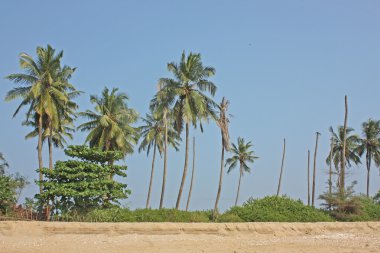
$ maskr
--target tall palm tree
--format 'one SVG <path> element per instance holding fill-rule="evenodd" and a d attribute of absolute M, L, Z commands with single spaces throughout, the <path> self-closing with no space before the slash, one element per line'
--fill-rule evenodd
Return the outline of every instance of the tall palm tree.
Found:
<path fill-rule="evenodd" d="M 213 96 L 217 89 L 214 83 L 206 79 L 215 74 L 215 69 L 211 67 L 204 67 L 201 60 L 201 55 L 190 53 L 187 58 L 184 51 L 179 64 L 172 62 L 167 65 L 168 70 L 173 73 L 175 79 L 167 78 L 161 78 L 159 81 L 159 90 L 152 104 L 158 101 L 166 100 L 166 105 L 173 106 L 172 110 L 174 118 L 176 130 L 181 133 L 185 125 L 186 137 L 185 160 L 182 178 L 176 203 L 176 208 L 179 208 L 184 185 L 186 178 L 188 166 L 189 140 L 190 123 L 195 127 L 199 123 L 202 132 L 203 130 L 202 121 L 207 121 L 209 117 L 216 118 L 214 110 L 216 103 L 210 98 L 203 93 L 208 91 Z"/>
<path fill-rule="evenodd" d="M 127 104 L 128 96 L 124 93 L 118 93 L 118 89 L 114 87 L 111 91 L 105 86 L 101 97 L 91 95 L 90 100 L 95 106 L 95 111 L 87 110 L 84 112 L 80 112 L 79 115 L 89 119 L 89 121 L 77 127 L 82 131 L 90 131 L 86 139 L 90 146 L 99 148 L 105 151 L 113 151 L 115 150 L 123 152 L 124 155 L 133 153 L 133 148 L 137 141 L 138 137 L 138 129 L 132 126 L 130 126 L 138 121 L 138 113 L 133 109 L 129 108 Z"/>
<path fill-rule="evenodd" d="M 45 118 L 49 122 L 49 126 L 52 132 L 53 124 L 60 125 L 61 115 L 67 113 L 66 108 L 71 101 L 68 92 L 75 91 L 75 88 L 67 82 L 71 75 L 75 69 L 70 68 L 66 66 L 61 67 L 61 59 L 63 56 L 63 50 L 55 54 L 55 50 L 49 44 L 46 48 L 38 47 L 36 51 L 37 55 L 36 61 L 29 55 L 25 53 L 20 53 L 20 67 L 24 72 L 7 76 L 7 79 L 23 86 L 14 88 L 7 93 L 6 98 L 7 101 L 13 100 L 17 98 L 23 99 L 13 115 L 14 117 L 23 106 L 30 105 L 26 115 L 26 121 L 30 120 L 35 112 L 38 116 L 37 128 L 38 130 L 38 144 L 39 176 L 41 182 L 43 180 L 41 171 L 43 166 L 42 153 L 43 127 Z M 42 184 L 39 191 L 42 192 Z M 53 164 L 50 161 L 50 166 Z"/>
<path fill-rule="evenodd" d="M 358 154 L 357 149 L 360 143 L 360 136 L 351 133 L 355 130 L 349 127 L 346 128 L 346 133 L 344 133 L 344 126 L 339 126 L 336 134 L 331 126 L 329 130 L 332 136 L 332 151 L 326 159 L 326 162 L 329 166 L 331 161 L 340 175 L 342 173 L 341 168 L 340 169 L 343 156 L 343 142 L 344 136 L 346 136 L 345 163 L 345 167 L 351 167 L 352 163 L 356 165 L 360 164 L 360 158 Z M 344 186 L 344 182 L 341 182 L 341 176 L 340 176 L 337 185 L 340 190 L 343 183 Z"/>
<path fill-rule="evenodd" d="M 153 180 L 155 162 L 156 152 L 157 148 L 160 155 L 164 152 L 165 144 L 165 123 L 162 116 L 156 113 L 152 112 L 150 114 L 146 114 L 146 117 L 142 119 L 143 121 L 143 125 L 139 127 L 140 134 L 142 138 L 138 151 L 147 151 L 147 155 L 149 155 L 151 149 L 153 148 L 153 153 L 151 173 L 149 186 L 147 199 L 146 204 L 146 208 L 149 208 L 150 199 Z M 178 152 L 178 149 L 180 138 L 176 131 L 169 125 L 168 132 L 168 144 L 175 148 Z"/>
<path fill-rule="evenodd" d="M 3 175 L 5 173 L 5 169 L 9 167 L 7 166 L 9 166 L 4 157 L 2 153 L 0 153 L 0 175 Z"/>
<path fill-rule="evenodd" d="M 221 157 L 220 172 L 218 189 L 215 203 L 213 212 L 215 216 L 218 211 L 218 205 L 220 197 L 222 186 L 224 171 L 224 152 L 227 151 L 227 153 L 230 149 L 229 125 L 230 119 L 229 121 L 229 116 L 227 113 L 229 105 L 229 101 L 223 97 L 221 102 L 219 106 L 219 117 L 217 121 L 217 123 L 221 131 L 222 143 Z"/>
<path fill-rule="evenodd" d="M 366 152 L 366 157 L 367 179 L 367 190 L 366 193 L 368 198 L 369 196 L 370 171 L 372 160 L 374 160 L 376 166 L 379 167 L 380 165 L 380 121 L 377 121 L 370 119 L 363 123 L 362 126 L 363 137 L 360 141 L 360 144 L 358 148 L 358 152 L 361 157 Z"/>
<path fill-rule="evenodd" d="M 251 169 L 248 165 L 248 163 L 254 163 L 254 160 L 260 158 L 254 155 L 254 151 L 250 150 L 252 146 L 251 142 L 249 142 L 245 143 L 244 139 L 240 137 L 238 139 L 237 145 L 233 144 L 232 145 L 231 151 L 233 155 L 232 157 L 227 159 L 226 162 L 226 166 L 229 165 L 229 169 L 228 169 L 227 173 L 229 173 L 237 166 L 238 162 L 240 166 L 240 173 L 238 186 L 236 198 L 235 202 L 235 206 L 236 206 L 238 201 L 242 176 L 243 176 L 244 172 L 250 173 Z"/>

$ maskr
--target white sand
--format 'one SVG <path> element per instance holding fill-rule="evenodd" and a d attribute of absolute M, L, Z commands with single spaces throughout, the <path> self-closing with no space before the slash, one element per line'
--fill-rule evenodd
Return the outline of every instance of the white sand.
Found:
<path fill-rule="evenodd" d="M 5 221 L 0 223 L 0 253 L 7 253 L 77 253 L 107 253 L 120 252 L 143 253 L 147 252 L 184 253 L 210 252 L 221 253 L 255 253 L 321 252 L 326 253 L 330 252 L 339 253 L 348 252 L 352 253 L 369 252 L 380 253 L 380 222 L 346 223 L 227 223 L 220 224 L 208 223 L 82 223 Z"/>

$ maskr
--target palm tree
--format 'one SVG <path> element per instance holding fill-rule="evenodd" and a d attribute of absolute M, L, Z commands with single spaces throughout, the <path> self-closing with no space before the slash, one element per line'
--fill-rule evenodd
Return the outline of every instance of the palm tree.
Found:
<path fill-rule="evenodd" d="M 160 155 L 164 152 L 165 142 L 165 123 L 162 116 L 156 113 L 152 112 L 150 114 L 146 114 L 146 118 L 142 118 L 144 125 L 139 127 L 139 129 L 142 139 L 138 151 L 147 151 L 147 157 L 149 154 L 151 149 L 153 148 L 153 153 L 151 173 L 149 186 L 147 199 L 146 204 L 146 208 L 149 208 L 150 199 L 153 180 L 156 152 L 157 148 Z M 176 131 L 171 127 L 169 127 L 168 132 L 168 144 L 175 148 L 178 152 L 178 149 L 180 138 Z"/>
<path fill-rule="evenodd" d="M 360 158 L 357 152 L 357 149 L 360 143 L 360 139 L 358 135 L 354 134 L 350 134 L 355 130 L 349 127 L 346 128 L 346 133 L 344 133 L 344 126 L 339 126 L 336 134 L 331 126 L 329 130 L 332 136 L 332 152 L 330 149 L 331 155 L 330 153 L 326 159 L 326 162 L 329 166 L 331 161 L 337 170 L 339 175 L 341 175 L 342 171 L 340 168 L 343 156 L 343 139 L 345 135 L 346 137 L 345 162 L 345 167 L 351 167 L 352 163 L 356 165 L 360 164 Z M 337 186 L 341 189 L 342 183 L 344 186 L 344 182 L 342 182 L 342 176 L 340 176 L 338 182 Z"/>
<path fill-rule="evenodd" d="M 366 193 L 368 198 L 369 196 L 370 171 L 372 159 L 378 168 L 380 165 L 380 121 L 377 121 L 370 119 L 363 123 L 362 126 L 363 137 L 364 138 L 360 139 L 360 144 L 357 150 L 359 155 L 362 156 L 365 151 L 366 155 L 367 180 L 367 190 Z"/>
<path fill-rule="evenodd" d="M 110 93 L 109 88 L 105 87 L 101 97 L 91 95 L 90 100 L 95 106 L 95 111 L 87 110 L 84 112 L 80 112 L 79 115 L 88 119 L 91 120 L 77 127 L 82 131 L 90 131 L 86 139 L 90 146 L 99 148 L 105 151 L 121 151 L 124 155 L 133 153 L 133 147 L 136 143 L 138 138 L 138 129 L 131 126 L 138 120 L 138 114 L 134 109 L 128 108 L 127 104 L 128 96 L 124 93 L 118 93 L 118 88 L 113 88 Z"/>
<path fill-rule="evenodd" d="M 75 88 L 67 82 L 71 75 L 75 70 L 66 66 L 61 67 L 61 59 L 63 56 L 63 50 L 55 54 L 55 50 L 49 44 L 47 48 L 37 47 L 37 58 L 35 61 L 32 57 L 25 53 L 20 54 L 20 66 L 25 73 L 12 74 L 6 77 L 10 80 L 23 86 L 14 88 L 6 94 L 6 101 L 13 100 L 20 97 L 22 101 L 16 110 L 13 116 L 17 114 L 23 106 L 30 105 L 26 115 L 26 121 L 29 121 L 33 114 L 37 114 L 38 143 L 39 177 L 41 182 L 43 180 L 41 171 L 43 166 L 42 154 L 43 128 L 45 118 L 49 122 L 48 127 L 52 133 L 53 125 L 59 125 L 63 114 L 66 114 L 68 105 L 73 105 L 67 92 L 75 92 Z M 52 161 L 48 166 L 52 167 Z M 42 192 L 42 184 L 39 191 Z M 50 162 L 52 160 L 50 155 Z"/>
<path fill-rule="evenodd" d="M 7 166 L 9 166 L 4 157 L 2 153 L 0 153 L 0 175 L 3 175 L 5 173 L 5 169 L 9 167 Z"/>
<path fill-rule="evenodd" d="M 226 166 L 229 165 L 229 169 L 228 169 L 227 173 L 229 173 L 237 166 L 238 162 L 240 166 L 240 173 L 238 186 L 236 198 L 235 203 L 235 207 L 237 204 L 240 190 L 241 180 L 242 177 L 244 172 L 250 173 L 251 169 L 248 165 L 248 163 L 254 163 L 254 159 L 260 158 L 254 155 L 254 151 L 250 150 L 252 146 L 251 142 L 249 142 L 245 143 L 244 139 L 240 137 L 238 139 L 237 146 L 233 143 L 232 146 L 231 151 L 233 155 L 232 157 L 227 159 L 226 162 Z"/>
<path fill-rule="evenodd" d="M 220 172 L 218 189 L 215 203 L 213 212 L 215 216 L 218 211 L 218 205 L 220 197 L 224 172 L 224 151 L 229 151 L 230 147 L 230 142 L 229 131 L 228 126 L 230 121 L 227 112 L 229 105 L 229 101 L 223 97 L 221 102 L 219 106 L 219 117 L 217 121 L 217 123 L 221 131 L 222 143 L 221 161 L 220 168 Z"/>
<path fill-rule="evenodd" d="M 195 127 L 200 123 L 201 132 L 203 131 L 202 120 L 207 121 L 209 117 L 216 118 L 215 113 L 213 108 L 216 107 L 216 103 L 210 98 L 203 93 L 208 91 L 213 96 L 216 91 L 216 86 L 210 81 L 206 79 L 215 74 L 215 69 L 211 67 L 204 67 L 201 61 L 201 55 L 190 53 L 187 57 L 183 51 L 181 60 L 179 64 L 172 62 L 167 65 L 168 70 L 173 73 L 175 79 L 167 78 L 161 78 L 159 81 L 159 90 L 152 104 L 164 100 L 166 105 L 173 106 L 172 110 L 174 118 L 174 122 L 176 130 L 181 133 L 185 124 L 186 136 L 185 161 L 181 183 L 176 203 L 176 208 L 179 208 L 183 189 L 187 173 L 188 165 L 189 141 L 189 129 L 191 124 Z"/>

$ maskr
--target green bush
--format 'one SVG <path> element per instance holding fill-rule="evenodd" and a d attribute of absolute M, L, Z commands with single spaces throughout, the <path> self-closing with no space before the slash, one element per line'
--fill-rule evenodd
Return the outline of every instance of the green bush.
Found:
<path fill-rule="evenodd" d="M 240 218 L 237 214 L 233 213 L 227 213 L 229 212 L 225 213 L 219 216 L 216 220 L 216 221 L 221 223 L 238 222 L 244 222 L 244 220 Z"/>
<path fill-rule="evenodd" d="M 86 215 L 85 219 L 86 221 L 107 222 L 211 222 L 211 211 L 193 211 L 189 212 L 172 209 L 137 209 L 133 211 L 128 209 L 116 208 L 111 209 L 97 209 L 90 212 Z"/>
<path fill-rule="evenodd" d="M 333 220 L 326 212 L 309 206 L 305 206 L 300 200 L 294 200 L 284 196 L 280 197 L 274 196 L 269 196 L 262 199 L 250 199 L 241 206 L 232 208 L 223 215 L 235 215 L 244 221 L 249 222 L 314 222 L 331 221 Z"/>
<path fill-rule="evenodd" d="M 356 196 L 355 198 L 356 200 L 359 205 L 359 211 L 355 214 L 351 214 L 351 216 L 347 219 L 344 221 L 380 221 L 380 204 L 379 204 L 372 199 L 364 196 Z"/>

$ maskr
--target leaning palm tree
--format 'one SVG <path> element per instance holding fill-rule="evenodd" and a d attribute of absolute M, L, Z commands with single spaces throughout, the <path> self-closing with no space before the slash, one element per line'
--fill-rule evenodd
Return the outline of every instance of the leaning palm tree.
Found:
<path fill-rule="evenodd" d="M 181 133 L 185 125 L 186 133 L 185 160 L 181 183 L 176 203 L 176 208 L 179 208 L 184 185 L 186 178 L 188 166 L 189 140 L 190 123 L 195 127 L 199 124 L 202 132 L 203 130 L 202 121 L 207 121 L 209 117 L 216 118 L 214 110 L 216 103 L 210 98 L 203 93 L 207 91 L 213 96 L 216 92 L 216 88 L 215 84 L 206 79 L 215 74 L 215 69 L 211 67 L 204 67 L 201 61 L 201 55 L 190 53 L 187 57 L 183 51 L 181 60 L 179 64 L 172 62 L 167 65 L 168 70 L 173 73 L 175 79 L 167 78 L 161 78 L 159 81 L 159 90 L 151 104 L 157 104 L 158 101 L 166 101 L 165 104 L 172 107 L 172 111 L 176 130 Z"/>
<path fill-rule="evenodd" d="M 238 162 L 240 166 L 240 173 L 238 186 L 236 198 L 235 202 L 235 206 L 237 205 L 239 196 L 241 181 L 242 175 L 243 177 L 244 172 L 250 173 L 251 169 L 248 165 L 248 163 L 254 163 L 254 160 L 258 158 L 258 157 L 254 155 L 254 151 L 250 150 L 252 146 L 251 142 L 249 142 L 245 143 L 244 139 L 240 137 L 238 139 L 237 145 L 233 144 L 232 145 L 231 151 L 233 155 L 232 157 L 227 159 L 226 162 L 226 166 L 229 165 L 229 169 L 228 169 L 227 173 L 229 173 L 237 166 Z"/>
<path fill-rule="evenodd" d="M 5 173 L 5 169 L 9 167 L 7 166 L 9 166 L 4 157 L 2 153 L 0 153 L 0 175 L 3 175 Z"/>
<path fill-rule="evenodd" d="M 377 121 L 370 119 L 363 123 L 362 126 L 363 137 L 360 141 L 360 144 L 357 150 L 359 155 L 362 156 L 366 152 L 366 157 L 367 179 L 367 186 L 366 193 L 368 198 L 369 196 L 370 170 L 372 161 L 373 159 L 378 168 L 380 165 L 380 121 Z"/>
<path fill-rule="evenodd" d="M 153 180 L 156 153 L 157 149 L 160 155 L 164 152 L 165 144 L 165 123 L 162 116 L 156 113 L 152 112 L 146 115 L 146 117 L 142 119 L 144 125 L 139 127 L 140 134 L 142 138 L 138 151 L 147 151 L 147 155 L 149 155 L 151 149 L 153 149 L 153 153 L 151 173 L 149 186 L 147 199 L 146 204 L 146 208 L 149 208 L 150 199 Z M 180 138 L 176 131 L 169 125 L 168 132 L 168 144 L 175 148 L 178 152 L 178 149 Z"/>
<path fill-rule="evenodd" d="M 327 166 L 332 162 L 337 172 L 340 176 L 337 185 L 339 190 L 344 183 L 345 182 L 341 182 L 342 178 L 341 173 L 343 173 L 340 168 L 343 156 L 343 142 L 344 136 L 346 136 L 345 162 L 345 167 L 351 167 L 353 162 L 356 165 L 360 164 L 360 158 L 358 154 L 357 149 L 360 143 L 360 136 L 351 133 L 355 130 L 351 128 L 346 128 L 346 133 L 344 133 L 344 126 L 339 126 L 336 134 L 331 126 L 329 130 L 331 134 L 332 138 L 332 152 L 330 149 L 331 155 L 330 152 L 326 160 Z"/>
<path fill-rule="evenodd" d="M 61 59 L 63 56 L 63 50 L 56 54 L 54 49 L 49 45 L 45 48 L 37 47 L 37 59 L 35 60 L 29 55 L 25 53 L 20 54 L 20 66 L 24 73 L 12 74 L 6 77 L 10 80 L 21 85 L 8 92 L 6 96 L 7 101 L 13 100 L 17 98 L 23 99 L 13 115 L 14 117 L 22 107 L 30 105 L 26 115 L 26 122 L 36 113 L 38 117 L 37 127 L 38 131 L 38 148 L 39 176 L 41 182 L 43 180 L 41 171 L 43 166 L 42 154 L 43 124 L 47 124 L 42 121 L 45 119 L 49 121 L 50 130 L 54 124 L 60 124 L 60 115 L 64 114 L 68 104 L 71 102 L 67 92 L 75 90 L 67 81 L 71 76 L 74 69 L 67 67 L 61 67 Z M 42 192 L 42 185 L 40 185 L 40 192 Z"/>
<path fill-rule="evenodd" d="M 219 117 L 217 121 L 217 123 L 221 131 L 222 143 L 220 171 L 219 182 L 217 194 L 213 212 L 215 216 L 218 211 L 218 205 L 220 197 L 224 172 L 224 152 L 226 151 L 228 152 L 230 148 L 230 144 L 229 131 L 228 126 L 230 121 L 227 112 L 229 105 L 229 101 L 223 97 L 221 102 L 219 106 Z"/>
<path fill-rule="evenodd" d="M 138 129 L 132 126 L 138 119 L 138 113 L 133 109 L 129 108 L 127 104 L 128 96 L 124 93 L 118 93 L 118 89 L 114 87 L 111 91 L 105 86 L 101 97 L 91 95 L 90 100 L 95 106 L 95 111 L 87 110 L 84 112 L 80 112 L 79 115 L 89 119 L 89 121 L 77 127 L 82 131 L 90 131 L 86 139 L 90 146 L 99 148 L 105 151 L 121 151 L 124 155 L 133 153 L 133 148 L 137 141 L 138 137 Z"/>

